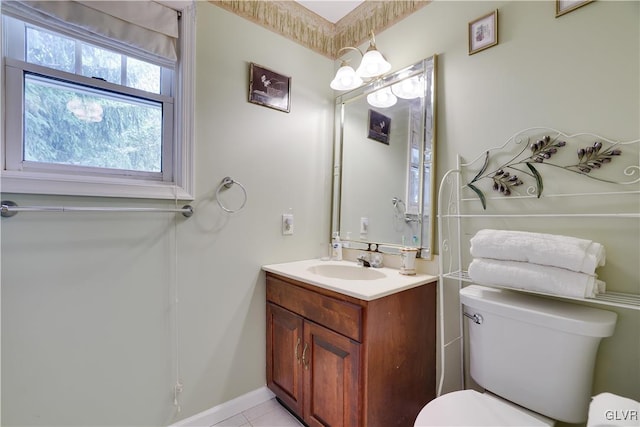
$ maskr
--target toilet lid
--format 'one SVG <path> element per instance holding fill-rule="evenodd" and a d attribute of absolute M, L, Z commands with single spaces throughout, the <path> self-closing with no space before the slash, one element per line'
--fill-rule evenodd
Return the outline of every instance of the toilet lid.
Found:
<path fill-rule="evenodd" d="M 544 417 L 485 393 L 480 393 L 473 390 L 462 390 L 443 395 L 429 402 L 421 411 L 416 419 L 415 426 L 488 426 L 496 427 L 501 426 L 553 426 L 553 421 Z"/>

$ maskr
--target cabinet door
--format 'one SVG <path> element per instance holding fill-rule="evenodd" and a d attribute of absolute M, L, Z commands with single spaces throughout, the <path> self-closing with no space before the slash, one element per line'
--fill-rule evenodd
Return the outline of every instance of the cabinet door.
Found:
<path fill-rule="evenodd" d="M 298 414 L 302 414 L 302 407 L 303 401 L 302 397 L 303 389 L 302 362 L 303 340 L 303 320 L 300 316 L 271 303 L 267 303 L 267 385 L 285 405 Z"/>
<path fill-rule="evenodd" d="M 359 372 L 360 344 L 348 338 L 316 324 L 308 321 L 304 325 L 304 342 L 307 347 L 303 359 L 305 381 L 304 386 L 304 420 L 310 426 L 356 427 L 360 422 L 360 399 Z"/>

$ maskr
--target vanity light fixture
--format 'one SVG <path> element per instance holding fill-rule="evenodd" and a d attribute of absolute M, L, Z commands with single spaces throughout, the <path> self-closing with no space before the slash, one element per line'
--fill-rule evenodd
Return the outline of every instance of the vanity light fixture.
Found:
<path fill-rule="evenodd" d="M 66 106 L 67 110 L 74 114 L 77 119 L 88 122 L 101 122 L 103 119 L 103 108 L 99 103 L 75 96 L 67 102 Z"/>
<path fill-rule="evenodd" d="M 389 86 L 382 88 L 377 90 L 367 95 L 367 101 L 371 106 L 381 108 L 387 108 L 395 105 L 397 101 L 397 98 L 392 92 Z"/>
<path fill-rule="evenodd" d="M 364 54 L 357 47 L 343 47 L 338 52 L 338 57 L 340 57 L 341 53 L 347 50 L 355 50 L 363 57 L 357 71 L 348 65 L 348 61 L 342 60 L 341 65 L 330 85 L 334 90 L 348 90 L 357 88 L 363 83 L 363 79 L 371 79 L 383 75 L 391 69 L 391 65 L 377 49 L 375 42 L 374 32 L 372 30 L 369 47 Z"/>
<path fill-rule="evenodd" d="M 347 60 L 341 60 L 341 66 L 338 70 L 333 80 L 331 81 L 330 86 L 332 89 L 341 91 L 354 89 L 362 85 L 363 81 L 361 77 L 357 75 L 356 71 L 349 65 Z M 339 50 L 338 54 L 343 51 L 352 49 L 361 53 L 359 49 L 351 47 L 344 47 Z"/>
<path fill-rule="evenodd" d="M 393 94 L 400 98 L 407 99 L 413 99 L 425 96 L 425 84 L 423 76 L 415 76 L 408 79 L 404 79 L 397 83 L 391 86 L 391 90 Z"/>

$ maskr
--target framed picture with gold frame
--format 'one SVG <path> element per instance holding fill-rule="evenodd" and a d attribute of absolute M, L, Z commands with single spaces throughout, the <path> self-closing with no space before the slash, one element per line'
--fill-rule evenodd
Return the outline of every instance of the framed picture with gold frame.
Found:
<path fill-rule="evenodd" d="M 249 101 L 249 102 L 264 106 L 289 113 L 290 111 L 290 86 L 291 78 L 254 63 L 250 63 Z"/>
<path fill-rule="evenodd" d="M 570 12 L 575 10 L 590 3 L 595 0 L 556 0 L 556 18 Z"/>
<path fill-rule="evenodd" d="M 468 35 L 469 55 L 471 55 L 496 45 L 498 44 L 498 10 L 496 10 L 468 23 Z"/>

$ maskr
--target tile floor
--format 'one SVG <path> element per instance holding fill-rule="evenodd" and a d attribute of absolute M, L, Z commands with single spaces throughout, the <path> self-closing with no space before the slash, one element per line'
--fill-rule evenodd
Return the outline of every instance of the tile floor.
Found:
<path fill-rule="evenodd" d="M 242 412 L 219 423 L 212 427 L 297 427 L 304 426 L 299 421 L 277 402 L 275 398 L 270 400 Z"/>

